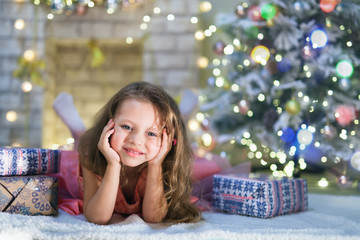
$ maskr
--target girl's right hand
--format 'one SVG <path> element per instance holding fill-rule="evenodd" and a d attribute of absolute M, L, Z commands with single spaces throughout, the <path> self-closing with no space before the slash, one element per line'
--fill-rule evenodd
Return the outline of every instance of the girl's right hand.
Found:
<path fill-rule="evenodd" d="M 98 147 L 106 159 L 109 165 L 110 164 L 119 164 L 121 161 L 119 154 L 110 146 L 109 138 L 114 132 L 114 128 L 115 124 L 113 120 L 114 119 L 110 119 L 106 126 L 104 128 L 101 135 L 98 143 Z"/>

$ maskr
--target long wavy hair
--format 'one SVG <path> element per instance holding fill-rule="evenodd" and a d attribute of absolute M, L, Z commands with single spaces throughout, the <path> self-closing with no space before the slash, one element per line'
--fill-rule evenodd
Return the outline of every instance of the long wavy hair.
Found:
<path fill-rule="evenodd" d="M 190 201 L 192 190 L 193 156 L 190 144 L 188 140 L 186 128 L 177 105 L 173 98 L 166 93 L 162 88 L 156 85 L 145 82 L 133 82 L 123 88 L 113 96 L 105 106 L 96 114 L 94 125 L 82 135 L 79 145 L 79 154 L 81 164 L 99 176 L 103 177 L 105 173 L 107 162 L 105 158 L 97 146 L 99 139 L 104 127 L 110 119 L 114 117 L 117 110 L 124 100 L 131 98 L 150 103 L 155 107 L 159 114 L 161 123 L 166 127 L 168 134 L 173 133 L 176 139 L 176 143 L 169 152 L 162 163 L 162 169 L 164 193 L 169 207 L 164 222 L 172 222 L 176 223 L 185 222 L 196 222 L 202 219 L 200 210 L 194 205 Z"/>

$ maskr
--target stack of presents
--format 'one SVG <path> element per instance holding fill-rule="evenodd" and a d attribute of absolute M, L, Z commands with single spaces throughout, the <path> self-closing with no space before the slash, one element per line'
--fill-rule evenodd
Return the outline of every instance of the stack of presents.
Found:
<path fill-rule="evenodd" d="M 58 179 L 56 173 L 60 172 L 61 150 L 18 148 L 0 148 L 0 210 L 4 212 L 29 215 L 44 215 L 57 216 L 58 210 L 58 192 Z M 223 174 L 215 174 L 212 178 L 212 197 L 211 202 L 212 208 L 224 212 L 264 218 L 267 218 L 306 210 L 308 206 L 307 189 L 307 183 L 305 179 L 291 178 L 273 178 L 268 175 L 225 173 Z M 65 179 L 70 182 L 76 181 L 76 179 Z"/>
<path fill-rule="evenodd" d="M 50 175 L 60 172 L 60 164 L 61 154 L 60 150 L 20 148 L 0 148 L 0 210 L 4 212 L 29 215 L 46 215 L 55 216 L 58 212 L 58 179 Z"/>

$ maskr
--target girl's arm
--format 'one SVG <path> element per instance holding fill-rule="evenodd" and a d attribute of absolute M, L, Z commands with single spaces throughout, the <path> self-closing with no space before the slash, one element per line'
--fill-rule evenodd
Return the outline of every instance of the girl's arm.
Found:
<path fill-rule="evenodd" d="M 143 205 L 142 209 L 143 217 L 146 222 L 155 223 L 161 222 L 165 217 L 168 211 L 167 201 L 164 194 L 162 172 L 162 163 L 167 154 L 171 148 L 171 141 L 168 136 L 165 129 L 163 131 L 163 137 L 161 147 L 156 157 L 152 160 L 148 162 L 148 167 L 146 184 L 145 193 L 143 201 Z"/>
<path fill-rule="evenodd" d="M 107 161 L 107 168 L 101 182 L 96 175 L 85 167 L 82 167 L 84 183 L 84 214 L 88 221 L 98 224 L 107 224 L 112 217 L 115 205 L 117 193 L 119 188 L 120 170 L 121 168 L 119 155 L 110 147 L 109 138 L 114 131 L 114 123 L 111 119 L 108 124 L 104 128 L 99 140 L 98 147 L 105 157 Z"/>
<path fill-rule="evenodd" d="M 120 169 L 120 163 L 118 166 L 114 166 L 108 165 L 104 176 L 101 182 L 95 174 L 86 168 L 82 166 L 82 170 L 84 182 L 84 191 L 83 195 L 84 203 L 84 215 L 88 221 L 97 224 L 103 225 L 107 224 L 111 218 L 113 214 L 117 194 L 119 185 Z"/>

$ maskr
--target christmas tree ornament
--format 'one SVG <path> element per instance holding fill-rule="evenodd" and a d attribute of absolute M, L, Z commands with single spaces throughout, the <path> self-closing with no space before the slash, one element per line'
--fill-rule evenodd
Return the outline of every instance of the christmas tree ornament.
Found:
<path fill-rule="evenodd" d="M 348 91 L 351 87 L 351 83 L 349 79 L 347 78 L 342 78 L 339 82 L 339 88 L 344 91 Z"/>
<path fill-rule="evenodd" d="M 281 61 L 277 63 L 277 67 L 280 72 L 285 73 L 291 70 L 292 66 L 292 65 L 291 61 L 287 58 L 282 58 L 282 60 Z"/>
<path fill-rule="evenodd" d="M 312 132 L 311 132 L 307 129 L 300 129 L 297 133 L 297 139 L 300 144 L 309 145 L 313 140 L 313 136 Z"/>
<path fill-rule="evenodd" d="M 346 126 L 348 125 L 356 119 L 355 107 L 348 105 L 341 105 L 339 106 L 338 106 L 335 112 L 335 117 L 338 123 L 342 126 Z"/>
<path fill-rule="evenodd" d="M 269 60 L 266 65 L 265 67 L 268 72 L 273 75 L 277 73 L 278 71 L 278 67 L 277 62 L 273 60 Z"/>
<path fill-rule="evenodd" d="M 240 18 L 245 18 L 247 13 L 247 7 L 244 7 L 243 4 L 240 4 L 236 6 L 235 10 L 235 14 Z"/>
<path fill-rule="evenodd" d="M 277 11 L 275 7 L 273 6 L 275 5 L 269 4 L 264 4 L 261 8 L 261 14 L 262 18 L 267 19 L 265 20 L 270 20 L 275 17 L 275 16 L 277 13 Z"/>
<path fill-rule="evenodd" d="M 286 112 L 290 114 L 291 115 L 296 115 L 301 111 L 301 107 L 300 104 L 297 100 L 293 99 L 290 100 L 286 103 L 285 108 Z"/>
<path fill-rule="evenodd" d="M 350 77 L 353 73 L 353 66 L 350 61 L 344 60 L 342 60 L 338 62 L 336 66 L 336 71 L 338 75 L 344 78 L 346 78 Z"/>
<path fill-rule="evenodd" d="M 53 13 L 60 14 L 62 14 L 64 9 L 66 5 L 64 0 L 51 0 L 50 5 L 50 7 Z"/>
<path fill-rule="evenodd" d="M 335 137 L 336 133 L 337 133 L 336 128 L 335 129 L 332 125 L 326 124 L 328 125 L 325 125 L 323 129 L 320 130 L 320 131 L 323 135 L 325 138 L 326 139 L 331 140 Z"/>
<path fill-rule="evenodd" d="M 328 13 L 332 12 L 335 9 L 336 5 L 341 1 L 337 0 L 320 0 L 320 9 L 325 12 Z"/>
<path fill-rule="evenodd" d="M 293 8 L 298 12 L 302 12 L 304 10 L 304 6 L 303 2 L 299 1 L 297 1 L 293 3 Z"/>
<path fill-rule="evenodd" d="M 223 55 L 224 53 L 224 49 L 226 45 L 225 44 L 223 41 L 216 41 L 213 46 L 213 49 L 214 53 L 218 54 L 219 55 Z"/>
<path fill-rule="evenodd" d="M 316 54 L 315 50 L 308 44 L 306 45 L 302 48 L 302 50 L 301 55 L 304 60 L 306 60 L 310 61 L 314 59 L 316 55 Z"/>
<path fill-rule="evenodd" d="M 312 46 L 314 49 L 319 48 L 320 48 L 324 47 L 327 43 L 328 39 L 327 35 L 325 31 L 320 29 L 315 29 L 310 35 L 310 42 Z"/>
<path fill-rule="evenodd" d="M 293 141 L 295 137 L 295 131 L 290 127 L 285 127 L 287 128 L 282 129 L 282 133 L 280 137 L 281 140 L 288 143 Z"/>
<path fill-rule="evenodd" d="M 273 126 L 278 119 L 279 118 L 279 114 L 277 113 L 276 109 L 271 108 L 264 113 L 263 122 L 267 130 L 271 130 L 273 127 Z"/>
<path fill-rule="evenodd" d="M 351 181 L 349 176 L 346 175 L 342 175 L 337 178 L 337 184 L 340 189 L 347 189 L 351 187 L 352 185 L 352 181 Z"/>
<path fill-rule="evenodd" d="M 243 99 L 238 102 L 239 112 L 244 115 L 246 115 L 250 108 L 249 102 L 246 100 Z"/>
<path fill-rule="evenodd" d="M 263 20 L 262 16 L 261 15 L 261 10 L 259 6 L 255 5 L 253 6 L 251 6 L 248 10 L 247 14 L 250 20 L 251 19 L 253 21 L 258 21 Z"/>
<path fill-rule="evenodd" d="M 259 46 L 254 47 L 252 51 L 251 52 L 251 57 L 255 62 L 260 63 L 264 65 L 268 60 L 270 56 L 270 52 L 268 48 L 267 47 L 262 45 L 257 45 Z"/>
<path fill-rule="evenodd" d="M 358 171 L 360 171 L 360 151 L 356 152 L 352 155 L 350 162 L 350 165 L 355 169 Z"/>
<path fill-rule="evenodd" d="M 207 151 L 211 151 L 215 146 L 215 141 L 213 137 L 210 133 L 204 133 L 200 138 L 200 146 Z"/>

